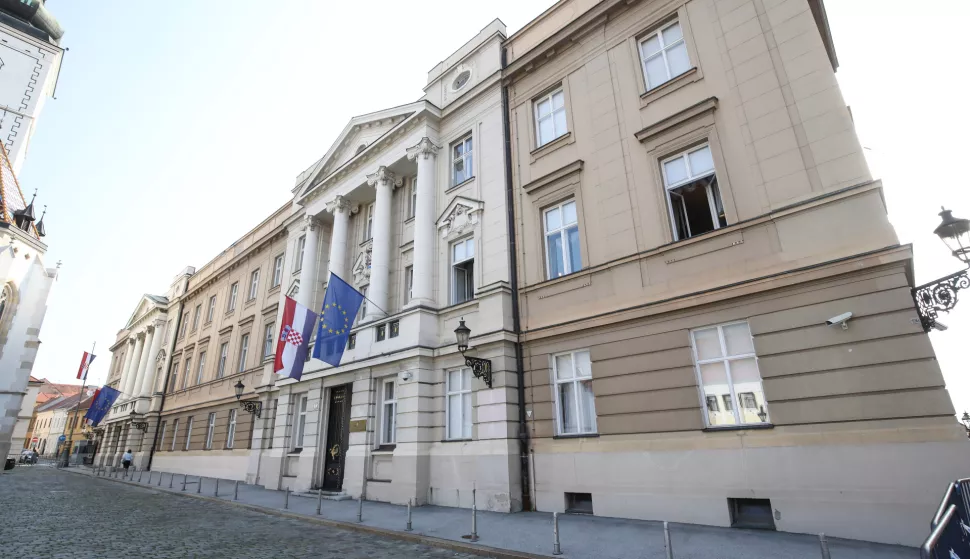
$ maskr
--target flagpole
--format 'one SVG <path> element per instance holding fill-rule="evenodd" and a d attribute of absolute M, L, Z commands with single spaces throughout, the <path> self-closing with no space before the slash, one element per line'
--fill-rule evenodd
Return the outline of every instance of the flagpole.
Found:
<path fill-rule="evenodd" d="M 67 449 L 68 453 L 64 466 L 68 468 L 70 458 L 72 443 L 73 445 L 73 432 L 77 427 L 77 423 L 80 405 L 84 398 L 84 390 L 86 386 L 86 379 L 89 367 L 86 367 L 83 374 L 81 391 L 78 397 L 78 401 L 75 408 L 73 426 L 69 429 L 67 441 Z M 96 341 L 93 341 L 90 355 L 94 356 Z"/>

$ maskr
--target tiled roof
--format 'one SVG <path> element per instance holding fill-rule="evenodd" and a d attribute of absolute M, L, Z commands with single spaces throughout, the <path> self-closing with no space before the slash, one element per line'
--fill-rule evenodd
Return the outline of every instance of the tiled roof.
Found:
<path fill-rule="evenodd" d="M 14 224 L 13 215 L 15 211 L 24 209 L 28 206 L 15 174 L 10 163 L 6 149 L 1 143 L 0 145 L 0 220 L 12 225 Z M 31 225 L 30 232 L 35 238 L 39 238 L 35 227 Z"/>

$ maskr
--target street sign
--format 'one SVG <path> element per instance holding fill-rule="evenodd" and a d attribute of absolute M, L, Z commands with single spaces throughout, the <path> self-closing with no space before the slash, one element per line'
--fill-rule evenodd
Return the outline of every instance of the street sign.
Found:
<path fill-rule="evenodd" d="M 64 442 L 66 440 L 66 436 L 65 435 L 61 435 L 58 437 L 58 441 L 60 442 Z"/>

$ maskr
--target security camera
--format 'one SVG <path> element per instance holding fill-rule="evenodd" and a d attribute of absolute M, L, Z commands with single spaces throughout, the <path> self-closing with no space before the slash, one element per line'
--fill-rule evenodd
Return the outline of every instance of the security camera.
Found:
<path fill-rule="evenodd" d="M 847 330 L 848 326 L 847 321 L 853 316 L 853 312 L 846 312 L 831 318 L 826 321 L 826 324 L 831 326 L 837 324 L 841 325 L 843 330 Z"/>

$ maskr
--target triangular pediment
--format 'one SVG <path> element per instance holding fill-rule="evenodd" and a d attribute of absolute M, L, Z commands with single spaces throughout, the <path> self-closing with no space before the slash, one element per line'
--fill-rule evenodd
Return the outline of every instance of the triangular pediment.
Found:
<path fill-rule="evenodd" d="M 451 238 L 459 236 L 473 229 L 480 220 L 480 215 L 485 207 L 482 201 L 462 196 L 455 196 L 439 217 L 436 223 L 442 238 Z"/>
<path fill-rule="evenodd" d="M 291 283 L 289 287 L 286 292 L 286 296 L 291 298 L 295 298 L 295 297 L 299 292 L 300 283 L 299 279 L 294 279 Z"/>
<path fill-rule="evenodd" d="M 142 317 L 153 310 L 162 306 L 161 304 L 163 301 L 167 301 L 164 297 L 146 294 L 142 296 L 142 297 L 128 321 L 125 328 L 128 329 Z"/>
<path fill-rule="evenodd" d="M 372 244 L 368 244 L 360 250 L 355 260 L 351 270 L 355 287 L 359 287 L 364 284 L 369 282 L 371 272 L 372 252 Z"/>

